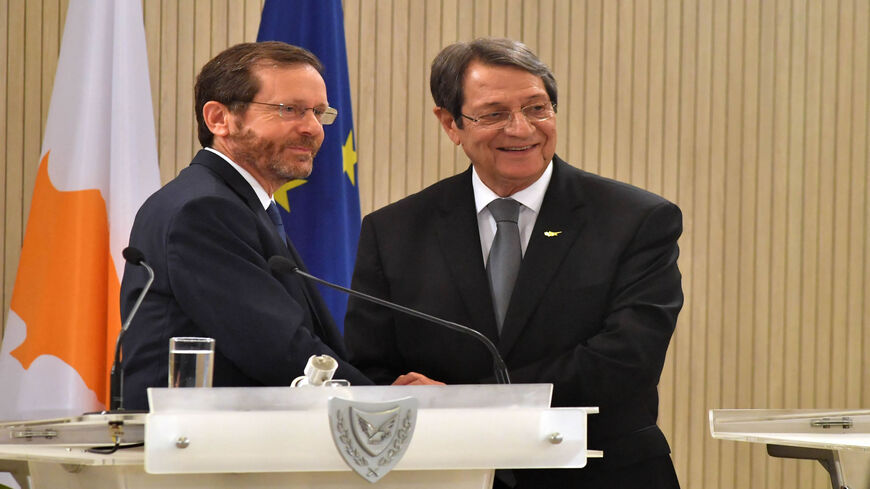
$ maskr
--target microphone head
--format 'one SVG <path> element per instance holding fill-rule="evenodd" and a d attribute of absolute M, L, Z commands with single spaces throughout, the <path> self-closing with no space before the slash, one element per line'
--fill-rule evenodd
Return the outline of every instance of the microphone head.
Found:
<path fill-rule="evenodd" d="M 138 265 L 144 261 L 145 257 L 142 251 L 137 248 L 129 246 L 122 251 L 122 255 L 126 261 L 134 265 Z"/>
<path fill-rule="evenodd" d="M 293 272 L 298 268 L 292 261 L 285 257 L 279 255 L 275 255 L 270 257 L 268 261 L 269 266 L 273 273 L 284 273 Z"/>

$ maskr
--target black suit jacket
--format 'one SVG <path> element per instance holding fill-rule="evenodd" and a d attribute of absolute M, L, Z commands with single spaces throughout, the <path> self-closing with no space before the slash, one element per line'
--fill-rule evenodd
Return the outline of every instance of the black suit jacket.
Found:
<path fill-rule="evenodd" d="M 354 384 L 369 384 L 369 379 L 343 360 L 346 354 L 341 337 L 317 290 L 293 274 L 272 275 L 267 260 L 277 254 L 302 264 L 292 245 L 285 246 L 251 187 L 238 172 L 216 154 L 202 149 L 177 177 L 150 197 L 137 213 L 130 237 L 130 245 L 140 249 L 155 272 L 156 279 L 126 335 L 123 344 L 125 382 L 124 405 L 128 410 L 147 408 L 146 387 L 166 387 L 168 372 L 168 340 L 174 336 L 206 336 L 216 339 L 213 385 L 218 386 L 286 386 L 302 372 L 310 355 L 328 354 L 340 361 L 336 378 L 346 378 Z M 143 267 L 126 264 L 121 289 L 121 311 L 127 315 L 148 277 Z"/>
<path fill-rule="evenodd" d="M 513 383 L 553 383 L 552 406 L 599 406 L 600 413 L 589 417 L 589 449 L 604 449 L 605 460 L 591 464 L 601 468 L 617 468 L 669 453 L 669 446 L 656 424 L 658 404 L 657 387 L 667 348 L 683 301 L 677 242 L 682 229 L 681 213 L 675 205 L 647 191 L 575 169 L 555 156 L 553 174 L 521 266 L 500 338 L 497 331 L 479 237 L 470 169 L 367 216 L 363 221 L 353 288 L 475 328 L 495 342 L 507 363 Z M 486 349 L 473 339 L 417 319 L 352 299 L 345 320 L 345 337 L 354 364 L 378 382 L 388 382 L 405 371 L 417 371 L 448 384 L 492 383 L 492 361 Z M 538 477 L 547 472 L 556 472 L 568 483 L 581 471 L 529 471 Z"/>

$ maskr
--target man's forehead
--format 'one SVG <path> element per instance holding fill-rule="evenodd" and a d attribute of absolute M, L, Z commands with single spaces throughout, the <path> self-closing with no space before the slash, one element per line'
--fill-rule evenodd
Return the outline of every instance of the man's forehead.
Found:
<path fill-rule="evenodd" d="M 269 94 L 279 96 L 287 100 L 282 100 L 283 103 L 292 103 L 307 100 L 314 96 L 326 100 L 326 85 L 320 73 L 312 65 L 301 63 L 289 65 L 269 65 L 258 68 L 252 71 L 259 81 L 260 88 L 257 95 Z M 288 75 L 293 79 L 287 80 Z"/>
<path fill-rule="evenodd" d="M 506 82 L 502 79 L 482 78 L 466 79 L 463 89 L 464 103 L 478 107 L 483 107 L 519 103 L 523 104 L 543 101 L 547 101 L 549 97 L 542 79 L 528 72 L 523 72 L 527 74 L 520 80 L 515 79 L 510 82 Z"/>
<path fill-rule="evenodd" d="M 266 78 L 271 78 L 287 73 L 309 73 L 322 80 L 322 77 L 315 67 L 306 63 L 281 64 L 271 61 L 263 61 L 251 67 L 251 72 L 261 81 Z"/>

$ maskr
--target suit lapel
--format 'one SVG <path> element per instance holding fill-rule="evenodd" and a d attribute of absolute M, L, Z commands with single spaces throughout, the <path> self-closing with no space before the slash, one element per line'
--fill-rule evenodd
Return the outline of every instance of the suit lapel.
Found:
<path fill-rule="evenodd" d="M 191 163 L 191 165 L 200 165 L 204 166 L 216 174 L 225 181 L 228 186 L 252 209 L 260 208 L 262 211 L 262 205 L 250 185 L 240 174 L 218 155 L 210 151 L 203 149 L 197 153 Z"/>
<path fill-rule="evenodd" d="M 287 257 L 298 258 L 287 250 L 287 245 L 274 229 L 272 222 L 259 199 L 249 183 L 240 174 L 218 155 L 210 151 L 200 150 L 190 164 L 196 164 L 204 166 L 220 177 L 258 217 L 262 226 L 270 230 L 274 238 L 272 249 L 266 251 L 274 251 L 276 255 L 279 253 Z M 302 263 L 297 260 L 297 265 Z"/>
<path fill-rule="evenodd" d="M 469 314 L 471 324 L 466 325 L 479 331 L 495 343 L 499 340 L 488 281 L 483 263 L 471 178 L 471 168 L 452 180 L 443 184 L 447 186 L 440 202 L 440 217 L 436 225 L 436 232 L 439 244 L 445 257 L 449 271 Z"/>
<path fill-rule="evenodd" d="M 582 213 L 582 199 L 569 165 L 556 156 L 554 160 L 554 171 L 538 216 L 519 272 L 498 345 L 500 351 L 505 357 L 514 346 L 523 329 L 528 325 L 532 316 L 559 269 L 560 265 L 578 237 L 584 224 Z"/>
<path fill-rule="evenodd" d="M 307 271 L 301 258 L 290 240 L 286 242 L 277 233 L 272 222 L 256 194 L 249 184 L 240 174 L 218 155 L 206 150 L 200 150 L 190 163 L 205 166 L 219 176 L 246 204 L 257 216 L 262 226 L 269 230 L 273 238 L 271 249 L 267 250 L 267 253 L 284 255 L 289 258 L 303 270 Z M 308 323 L 314 328 L 313 332 L 324 338 L 326 328 L 320 317 L 307 282 L 301 277 L 294 275 L 287 278 L 288 283 L 291 288 L 290 293 L 296 297 L 302 296 L 307 306 L 303 312 L 313 320 L 304 322 L 307 328 Z"/>

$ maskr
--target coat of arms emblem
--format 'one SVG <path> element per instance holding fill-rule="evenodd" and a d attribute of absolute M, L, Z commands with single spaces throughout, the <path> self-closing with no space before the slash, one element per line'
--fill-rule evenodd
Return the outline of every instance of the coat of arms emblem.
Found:
<path fill-rule="evenodd" d="M 393 401 L 381 402 L 363 402 L 330 397 L 328 403 L 329 421 L 333 440 L 341 456 L 351 468 L 368 481 L 374 483 L 388 473 L 400 460 L 409 446 L 415 426 L 418 402 L 415 398 L 409 397 Z"/>

